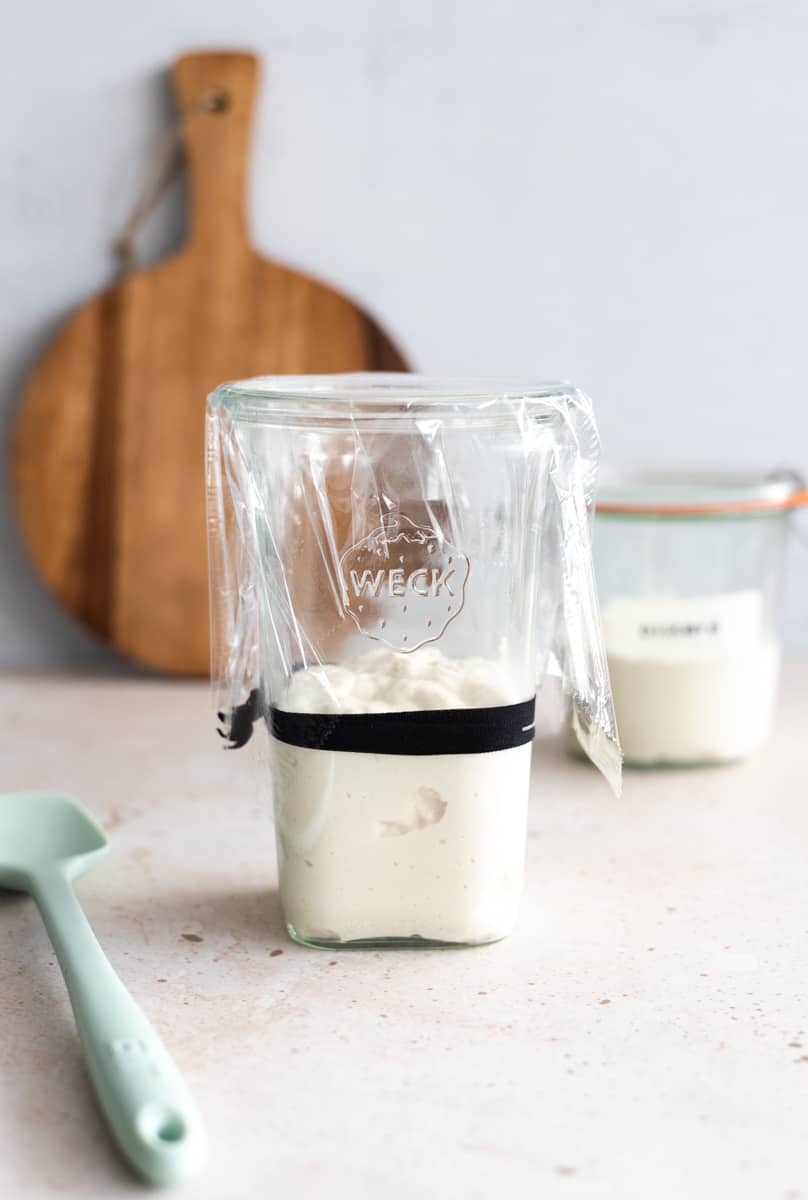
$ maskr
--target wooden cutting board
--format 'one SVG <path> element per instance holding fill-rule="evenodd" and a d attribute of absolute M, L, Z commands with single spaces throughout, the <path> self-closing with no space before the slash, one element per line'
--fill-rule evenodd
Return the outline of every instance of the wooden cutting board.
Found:
<path fill-rule="evenodd" d="M 397 349 L 368 315 L 334 290 L 260 256 L 250 244 L 245 203 L 251 120 L 258 79 L 258 61 L 250 54 L 216 52 L 184 56 L 174 65 L 173 79 L 181 112 L 196 113 L 183 126 L 191 193 L 190 236 L 181 253 L 155 266 L 132 274 L 82 307 L 61 329 L 28 380 L 15 430 L 13 480 L 23 537 L 45 583 L 71 612 L 125 655 L 166 672 L 204 676 L 208 671 L 208 599 L 204 478 L 204 415 L 206 395 L 223 380 L 261 374 L 407 369 Z M 322 180 L 321 219 L 328 221 L 327 180 Z"/>

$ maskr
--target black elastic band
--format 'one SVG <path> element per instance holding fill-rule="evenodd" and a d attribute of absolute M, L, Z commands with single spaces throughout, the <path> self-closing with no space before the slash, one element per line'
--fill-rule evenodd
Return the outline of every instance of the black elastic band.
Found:
<path fill-rule="evenodd" d="M 302 747 L 337 751 L 408 755 L 468 754 L 498 751 L 529 743 L 534 737 L 535 698 L 517 704 L 480 708 L 429 710 L 406 712 L 337 715 L 287 712 L 274 706 L 270 707 L 269 726 L 273 737 L 286 743 Z"/>

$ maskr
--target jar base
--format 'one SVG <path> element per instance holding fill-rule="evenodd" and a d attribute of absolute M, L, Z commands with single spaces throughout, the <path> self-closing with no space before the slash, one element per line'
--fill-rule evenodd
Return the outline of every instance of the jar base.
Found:
<path fill-rule="evenodd" d="M 327 950 L 398 949 L 434 949 L 459 950 L 492 944 L 502 940 L 509 935 L 504 933 L 473 940 L 446 940 L 427 938 L 415 935 L 405 937 L 395 936 L 385 936 L 347 940 L 304 935 L 291 924 L 287 922 L 287 930 L 292 941 L 307 948 Z"/>
<path fill-rule="evenodd" d="M 623 767 L 633 771 L 643 772 L 660 771 L 682 771 L 710 769 L 741 764 L 751 757 L 753 752 L 747 754 L 740 754 L 730 757 L 715 757 L 698 760 L 668 758 L 662 758 L 651 760 L 624 758 Z"/>

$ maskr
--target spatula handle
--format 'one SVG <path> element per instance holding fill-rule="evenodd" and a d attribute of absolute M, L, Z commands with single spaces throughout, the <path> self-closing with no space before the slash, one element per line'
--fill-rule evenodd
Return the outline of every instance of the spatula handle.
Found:
<path fill-rule="evenodd" d="M 168 1184 L 179 1180 L 200 1164 L 204 1156 L 204 1136 L 200 1117 L 183 1079 L 157 1035 L 108 962 L 63 872 L 54 870 L 37 878 L 34 894 L 65 977 L 89 1072 L 106 1120 L 126 1160 L 143 1177 L 153 1184 Z"/>
<path fill-rule="evenodd" d="M 259 66 L 257 57 L 248 53 L 210 52 L 185 55 L 175 62 L 172 74 L 179 110 L 186 115 L 183 132 L 190 175 L 191 229 L 189 247 L 190 251 L 231 255 L 248 250 L 249 242 L 246 201 L 252 118 L 258 83 Z"/>

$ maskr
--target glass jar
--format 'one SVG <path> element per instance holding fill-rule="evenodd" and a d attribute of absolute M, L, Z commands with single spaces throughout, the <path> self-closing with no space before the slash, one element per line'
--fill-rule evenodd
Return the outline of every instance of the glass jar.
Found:
<path fill-rule="evenodd" d="M 636 472 L 603 478 L 599 487 L 595 528 L 595 559 L 604 635 L 618 726 L 626 763 L 635 766 L 686 766 L 734 761 L 751 755 L 765 743 L 773 722 L 780 660 L 779 609 L 790 512 L 807 497 L 801 479 L 786 471 L 757 478 L 742 474 L 650 473 Z"/>
<path fill-rule="evenodd" d="M 566 665 L 584 739 L 603 766 L 617 751 L 595 604 L 588 529 L 586 480 L 592 480 L 597 448 L 588 402 L 571 388 L 369 376 L 251 380 L 218 388 L 209 406 L 209 486 L 215 672 L 226 681 L 226 708 L 249 692 L 253 709 L 264 713 L 269 730 L 281 900 L 291 937 L 308 945 L 475 944 L 502 938 L 515 922 L 522 888 L 535 693 L 549 657 Z"/>

